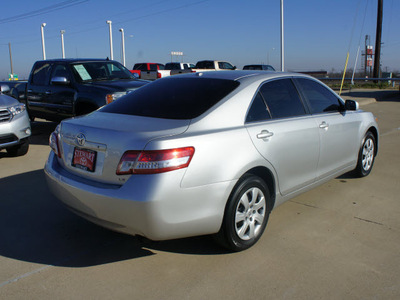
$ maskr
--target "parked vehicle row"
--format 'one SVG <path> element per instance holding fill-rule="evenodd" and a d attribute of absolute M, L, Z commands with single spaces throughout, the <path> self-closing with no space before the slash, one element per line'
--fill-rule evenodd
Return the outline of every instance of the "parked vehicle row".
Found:
<path fill-rule="evenodd" d="M 75 213 L 101 226 L 125 233 L 143 236 L 153 240 L 163 240 L 210 234 L 222 245 L 235 252 L 249 248 L 259 240 L 266 226 L 271 210 L 285 201 L 340 175 L 353 170 L 358 177 L 366 176 L 371 172 L 378 149 L 378 126 L 373 115 L 359 109 L 356 101 L 344 101 L 328 87 L 310 76 L 293 73 L 246 71 L 222 71 L 194 73 L 167 77 L 150 83 L 86 116 L 62 121 L 50 137 L 51 152 L 45 166 L 46 177 L 51 191 Z"/>
<path fill-rule="evenodd" d="M 139 63 L 134 65 L 132 71 L 130 72 L 138 74 L 141 79 L 150 80 L 154 80 L 168 76 L 189 73 L 198 72 L 221 71 L 232 70 L 236 70 L 236 66 L 234 66 L 230 63 L 225 61 L 203 60 L 196 63 L 196 65 L 191 64 L 187 63 L 171 62 L 164 65 L 159 63 Z M 245 66 L 244 71 L 245 69 L 254 70 L 274 70 L 272 66 L 266 65 L 252 65 L 248 66 Z"/>

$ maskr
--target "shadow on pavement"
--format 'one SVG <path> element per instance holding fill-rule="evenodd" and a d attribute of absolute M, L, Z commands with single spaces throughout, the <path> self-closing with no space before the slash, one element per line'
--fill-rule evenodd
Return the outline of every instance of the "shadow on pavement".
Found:
<path fill-rule="evenodd" d="M 85 267 L 104 264 L 154 255 L 151 249 L 170 252 L 188 254 L 220 254 L 225 252 L 220 248 L 208 237 L 200 237 L 161 242 L 156 242 L 144 240 L 131 236 L 110 231 L 89 222 L 73 214 L 58 201 L 48 190 L 43 170 L 39 170 L 0 179 L 0 188 L 2 195 L 0 201 L 0 255 L 6 257 L 18 260 L 49 265 L 69 267 Z"/>
<path fill-rule="evenodd" d="M 55 122 L 39 121 L 33 121 L 35 122 L 31 122 L 32 136 L 31 134 L 30 140 L 30 144 L 41 145 L 49 145 L 49 138 L 50 134 L 54 131 L 56 127 L 59 123 Z"/>

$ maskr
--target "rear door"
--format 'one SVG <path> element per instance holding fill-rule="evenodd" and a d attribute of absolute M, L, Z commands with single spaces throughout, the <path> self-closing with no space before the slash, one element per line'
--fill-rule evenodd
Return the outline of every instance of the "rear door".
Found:
<path fill-rule="evenodd" d="M 50 70 L 51 64 L 45 61 L 41 61 L 36 63 L 33 68 L 28 84 L 27 91 L 27 102 L 29 111 L 31 116 L 40 117 L 46 114 L 46 99 L 48 95 L 47 90 L 50 78 Z"/>
<path fill-rule="evenodd" d="M 316 174 L 319 152 L 319 137 L 318 128 L 315 122 L 307 112 L 291 79 L 286 78 L 270 81 L 262 84 L 253 101 L 248 113 L 246 120 L 246 126 L 253 143 L 259 152 L 274 168 L 278 176 L 278 183 L 281 194 L 285 195 L 295 191 L 306 185 L 313 183 L 316 178 Z"/>
<path fill-rule="evenodd" d="M 317 178 L 322 178 L 330 175 L 340 170 L 353 164 L 358 157 L 359 142 L 357 138 L 361 121 L 356 116 L 357 114 L 343 110 L 343 104 L 335 93 L 330 90 L 317 81 L 306 78 L 296 78 L 295 82 L 309 106 L 314 119 L 318 126 L 320 139 L 320 149 Z"/>

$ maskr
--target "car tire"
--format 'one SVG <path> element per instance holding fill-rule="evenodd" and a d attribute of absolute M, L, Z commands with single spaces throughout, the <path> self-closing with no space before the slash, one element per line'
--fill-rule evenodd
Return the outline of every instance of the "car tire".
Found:
<path fill-rule="evenodd" d="M 249 248 L 255 244 L 260 238 L 266 227 L 271 209 L 270 206 L 270 196 L 268 187 L 260 177 L 253 175 L 246 175 L 238 182 L 232 192 L 227 204 L 222 225 L 220 230 L 215 236 L 217 242 L 226 248 L 233 251 L 241 251 Z"/>
<path fill-rule="evenodd" d="M 9 155 L 14 157 L 18 156 L 22 156 L 26 154 L 28 152 L 29 148 L 29 140 L 27 139 L 25 139 L 21 144 L 7 148 L 6 150 Z"/>
<path fill-rule="evenodd" d="M 376 148 L 376 141 L 374 136 L 371 132 L 367 132 L 363 140 L 362 145 L 359 151 L 357 167 L 354 171 L 355 172 L 355 176 L 360 177 L 364 177 L 370 174 L 371 171 L 375 160 Z"/>

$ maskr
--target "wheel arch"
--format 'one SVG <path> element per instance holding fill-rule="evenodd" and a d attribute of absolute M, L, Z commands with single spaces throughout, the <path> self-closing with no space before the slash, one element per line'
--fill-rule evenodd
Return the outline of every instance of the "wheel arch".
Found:
<path fill-rule="evenodd" d="M 272 210 L 275 204 L 276 187 L 275 180 L 273 173 L 267 168 L 263 166 L 259 166 L 253 168 L 249 170 L 244 174 L 243 174 L 241 178 L 248 175 L 255 175 L 259 177 L 264 181 L 268 188 L 270 193 L 270 202 L 271 200 L 270 206 L 271 204 L 270 209 Z"/>
<path fill-rule="evenodd" d="M 378 144 L 379 146 L 378 140 L 379 136 L 377 128 L 373 126 L 371 126 L 366 132 L 366 133 L 371 132 L 373 135 L 375 139 L 375 156 L 377 155 L 378 151 Z"/>

